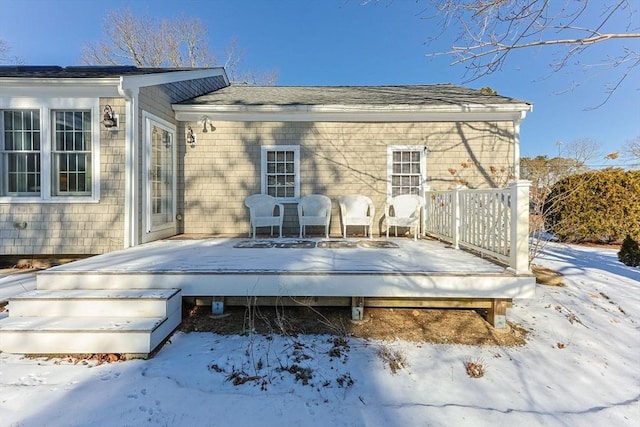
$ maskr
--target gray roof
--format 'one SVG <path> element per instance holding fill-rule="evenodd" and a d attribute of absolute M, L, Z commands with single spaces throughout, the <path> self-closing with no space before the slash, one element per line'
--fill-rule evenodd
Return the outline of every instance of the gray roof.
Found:
<path fill-rule="evenodd" d="M 194 70 L 208 68 L 140 68 L 133 66 L 69 66 L 65 67 L 57 66 L 21 66 L 0 66 L 0 77 L 21 78 L 104 78 L 124 76 L 152 74 Z"/>
<path fill-rule="evenodd" d="M 375 86 L 266 86 L 232 85 L 213 92 L 181 102 L 190 105 L 247 106 L 261 106 L 265 105 L 276 106 L 355 105 L 385 106 L 390 105 L 406 105 L 413 106 L 446 105 L 529 104 L 525 102 L 504 96 L 486 94 L 479 90 L 471 89 L 448 84 L 439 84 L 435 85 Z"/>

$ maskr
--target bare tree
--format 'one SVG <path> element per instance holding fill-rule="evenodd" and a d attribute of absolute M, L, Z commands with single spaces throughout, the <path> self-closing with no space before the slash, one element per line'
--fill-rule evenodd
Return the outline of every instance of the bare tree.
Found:
<path fill-rule="evenodd" d="M 640 136 L 637 136 L 636 138 L 627 142 L 625 146 L 625 152 L 634 160 L 639 160 L 640 162 Z"/>
<path fill-rule="evenodd" d="M 242 75 L 252 76 L 251 83 L 261 81 L 257 74 L 238 71 L 243 56 L 235 40 L 225 49 L 226 57 L 225 61 L 220 61 L 209 47 L 207 26 L 198 18 L 184 17 L 167 20 L 158 20 L 151 17 L 136 18 L 129 10 L 110 12 L 106 17 L 104 27 L 106 40 L 91 44 L 84 44 L 81 61 L 86 64 L 109 65 L 131 64 L 140 67 L 164 67 L 183 68 L 206 67 L 224 65 L 232 81 L 236 81 L 235 77 Z M 268 77 L 268 84 L 273 84 L 277 75 L 274 71 Z"/>
<path fill-rule="evenodd" d="M 229 45 L 225 50 L 226 56 L 226 60 L 224 66 L 227 71 L 230 80 L 237 83 L 257 85 L 273 85 L 276 83 L 278 76 L 278 72 L 274 70 L 266 72 L 246 71 L 242 71 L 239 66 L 245 55 L 244 50 L 240 48 L 237 39 L 233 39 Z"/>
<path fill-rule="evenodd" d="M 5 40 L 4 39 L 0 39 L 0 59 L 3 59 L 9 49 L 7 44 Z"/>
<path fill-rule="evenodd" d="M 640 54 L 637 40 L 640 36 L 636 25 L 633 21 L 635 11 L 630 0 L 591 1 L 587 0 L 429 0 L 437 11 L 435 16 L 444 28 L 460 28 L 455 44 L 447 52 L 439 52 L 431 55 L 455 55 L 454 64 L 466 64 L 468 80 L 474 80 L 500 70 L 514 51 L 544 47 L 557 49 L 558 60 L 550 64 L 552 72 L 576 65 L 590 71 L 605 71 L 611 77 L 606 88 L 606 102 L 616 90 L 638 70 L 640 63 Z M 607 50 L 601 59 L 585 54 L 594 45 L 607 43 Z"/>
<path fill-rule="evenodd" d="M 110 12 L 107 16 L 104 27 L 107 40 L 92 44 L 86 44 L 83 49 L 82 61 L 87 64 L 115 65 L 122 64 L 132 64 L 139 67 L 173 67 L 177 68 L 205 66 L 213 66 L 217 62 L 207 45 L 207 29 L 198 18 L 179 18 L 169 21 L 164 20 L 160 21 L 149 17 L 137 18 L 128 10 Z"/>
<path fill-rule="evenodd" d="M 558 203 L 562 203 L 570 194 L 560 194 L 551 199 L 550 197 L 554 184 L 562 179 L 571 175 L 583 173 L 590 170 L 587 163 L 600 155 L 597 143 L 590 139 L 581 139 L 565 144 L 558 143 L 559 157 L 538 156 L 534 158 L 524 157 L 520 159 L 521 174 L 522 178 L 531 181 L 530 204 L 530 233 L 531 237 L 530 254 L 530 260 L 534 259 L 545 246 L 547 241 L 547 232 L 554 232 L 545 228 L 549 211 Z M 582 187 L 590 185 L 589 180 L 579 183 Z M 576 188 L 571 191 L 578 191 L 582 188 Z"/>
<path fill-rule="evenodd" d="M 20 58 L 16 56 L 9 56 L 10 48 L 6 40 L 0 38 L 0 64 L 4 63 L 8 63 L 17 64 L 21 62 Z"/>

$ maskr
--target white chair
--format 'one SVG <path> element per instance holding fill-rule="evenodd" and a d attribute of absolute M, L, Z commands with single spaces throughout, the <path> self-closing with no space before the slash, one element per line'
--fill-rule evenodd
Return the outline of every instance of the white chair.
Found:
<path fill-rule="evenodd" d="M 410 231 L 413 227 L 414 235 L 414 240 L 416 240 L 420 229 L 420 223 L 421 215 L 424 205 L 424 200 L 420 196 L 414 195 L 400 195 L 390 199 L 387 203 L 385 207 L 386 237 L 389 238 L 389 229 L 395 226 L 395 234 L 397 238 L 397 227 L 407 227 Z"/>
<path fill-rule="evenodd" d="M 375 210 L 373 203 L 369 197 L 361 195 L 348 195 L 339 198 L 339 204 L 343 229 L 343 237 L 347 237 L 347 226 L 364 226 L 365 236 L 368 232 L 369 237 L 372 238 L 372 229 Z"/>
<path fill-rule="evenodd" d="M 279 237 L 282 237 L 282 231 L 284 212 L 284 205 L 277 202 L 277 198 L 264 194 L 256 194 L 247 197 L 244 202 L 250 213 L 250 225 L 251 229 L 250 236 L 256 238 L 256 229 L 259 227 L 271 227 L 271 234 L 273 234 L 273 227 L 279 227 Z M 277 207 L 277 215 L 275 212 Z"/>
<path fill-rule="evenodd" d="M 300 238 L 303 237 L 306 226 L 324 226 L 326 238 L 329 238 L 329 228 L 332 205 L 331 199 L 328 196 L 313 194 L 304 196 L 301 198 L 298 204 L 298 216 L 300 227 Z"/>

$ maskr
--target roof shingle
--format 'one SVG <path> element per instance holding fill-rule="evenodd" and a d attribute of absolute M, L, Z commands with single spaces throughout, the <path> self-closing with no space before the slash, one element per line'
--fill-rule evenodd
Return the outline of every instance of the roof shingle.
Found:
<path fill-rule="evenodd" d="M 264 86 L 232 85 L 210 93 L 182 102 L 182 104 L 198 105 L 239 106 L 260 106 L 264 105 L 279 106 L 360 105 L 382 106 L 395 105 L 425 106 L 429 105 L 512 104 L 527 104 L 526 102 L 503 96 L 486 94 L 481 91 L 448 84 L 439 84 L 435 85 L 375 86 Z"/>

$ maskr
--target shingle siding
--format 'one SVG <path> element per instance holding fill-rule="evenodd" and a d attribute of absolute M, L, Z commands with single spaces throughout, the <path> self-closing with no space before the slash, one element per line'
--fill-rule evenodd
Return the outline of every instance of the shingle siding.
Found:
<path fill-rule="evenodd" d="M 359 193 L 371 197 L 376 207 L 375 234 L 380 231 L 379 225 L 387 195 L 387 145 L 413 145 L 426 147 L 428 185 L 439 190 L 463 183 L 472 187 L 490 187 L 503 184 L 504 176 L 513 171 L 514 131 L 512 122 L 430 123 L 321 123 L 299 122 L 277 123 L 255 122 L 215 122 L 216 132 L 201 133 L 197 131 L 198 144 L 195 148 L 183 147 L 179 157 L 184 158 L 179 189 L 184 195 L 183 212 L 183 232 L 188 233 L 209 233 L 245 236 L 248 231 L 248 212 L 243 203 L 245 197 L 261 191 L 260 173 L 261 145 L 300 145 L 301 195 L 316 193 L 325 194 L 333 200 L 331 234 L 340 234 L 340 220 L 337 200 L 341 195 Z M 292 204 L 286 207 L 285 230 L 288 235 L 298 233 L 296 206 Z M 194 129 L 200 129 L 196 123 L 190 123 Z"/>
<path fill-rule="evenodd" d="M 104 253 L 122 248 L 124 231 L 124 164 L 125 160 L 124 137 L 124 100 L 119 98 L 102 98 L 100 102 L 101 112 L 106 104 L 111 105 L 115 113 L 120 115 L 119 131 L 108 131 L 101 128 L 100 155 L 100 199 L 98 203 L 90 202 L 66 203 L 20 203 L 0 204 L 0 255 L 60 255 L 65 254 L 84 255 Z M 16 223 L 26 223 L 26 228 L 22 229 L 16 227 Z"/>

